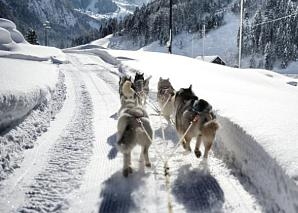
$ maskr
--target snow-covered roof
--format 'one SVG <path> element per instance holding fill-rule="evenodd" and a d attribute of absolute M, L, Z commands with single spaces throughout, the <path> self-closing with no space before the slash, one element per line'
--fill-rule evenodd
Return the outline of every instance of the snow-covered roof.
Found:
<path fill-rule="evenodd" d="M 214 60 L 218 58 L 225 63 L 223 59 L 219 56 L 218 55 L 215 55 L 211 56 L 197 56 L 196 59 L 212 63 Z"/>

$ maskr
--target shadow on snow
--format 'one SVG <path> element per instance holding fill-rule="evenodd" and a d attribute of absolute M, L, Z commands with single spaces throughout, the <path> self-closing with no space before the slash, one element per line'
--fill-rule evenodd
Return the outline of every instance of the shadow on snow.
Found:
<path fill-rule="evenodd" d="M 123 177 L 122 172 L 123 171 L 119 171 L 115 173 L 103 183 L 103 189 L 100 194 L 101 202 L 99 209 L 99 213 L 127 213 L 133 211 L 138 211 L 137 202 L 138 198 L 133 196 L 133 192 L 139 189 L 140 186 L 145 184 L 143 178 L 145 176 L 144 171 L 140 170 L 141 171 L 136 171 L 127 178 Z"/>
<path fill-rule="evenodd" d="M 174 182 L 172 188 L 172 192 L 176 200 L 180 203 L 186 208 L 187 212 L 221 212 L 224 201 L 224 193 L 216 179 L 209 174 L 208 167 L 206 164 L 199 168 L 191 169 L 189 165 L 182 166 L 178 171 L 178 177 Z"/>
<path fill-rule="evenodd" d="M 112 145 L 112 147 L 108 154 L 108 157 L 110 160 L 116 158 L 118 151 L 118 150 L 116 146 L 117 142 L 117 133 L 114 133 L 114 134 L 108 137 L 107 142 L 111 147 Z"/>
<path fill-rule="evenodd" d="M 179 140 L 179 138 L 175 129 L 171 125 L 167 125 L 163 130 L 164 130 L 165 140 L 169 140 L 173 142 L 175 145 Z M 163 138 L 162 133 L 162 129 L 161 127 L 156 130 L 155 131 L 155 137 L 158 137 Z"/>

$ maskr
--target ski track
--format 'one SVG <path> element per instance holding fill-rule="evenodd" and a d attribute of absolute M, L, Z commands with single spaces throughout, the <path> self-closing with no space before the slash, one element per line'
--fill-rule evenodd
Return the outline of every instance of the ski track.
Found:
<path fill-rule="evenodd" d="M 84 169 L 88 165 L 89 159 L 92 154 L 92 140 L 94 139 L 92 125 L 93 108 L 90 96 L 83 81 L 79 81 L 80 77 L 75 72 L 73 80 L 74 81 L 76 90 L 76 101 L 77 105 L 73 116 L 70 123 L 67 126 L 54 145 L 49 151 L 49 160 L 44 170 L 37 175 L 34 179 L 34 181 L 28 188 L 26 192 L 27 201 L 25 206 L 19 209 L 19 212 L 27 212 L 30 210 L 34 210 L 38 212 L 43 212 L 60 211 L 68 206 L 67 201 L 63 198 L 74 189 L 79 187 L 81 179 L 84 173 Z"/>
<path fill-rule="evenodd" d="M 263 211 L 253 196 L 247 192 L 238 180 L 220 159 L 214 157 L 211 151 L 208 161 L 196 158 L 193 153 L 183 156 L 183 150 L 180 145 L 168 161 L 169 171 L 169 181 L 166 185 L 164 165 L 165 159 L 173 150 L 179 139 L 173 126 L 168 124 L 163 118 L 156 116 L 156 112 L 151 105 L 156 106 L 156 93 L 154 87 L 150 92 L 150 104 L 146 107 L 150 117 L 155 136 L 154 141 L 149 150 L 152 168 L 144 168 L 143 164 L 138 162 L 140 148 L 134 148 L 132 155 L 132 165 L 134 173 L 127 178 L 122 177 L 122 154 L 116 150 L 116 140 L 117 113 L 120 106 L 118 87 L 117 67 L 103 62 L 98 56 L 78 54 L 67 54 L 72 64 L 62 65 L 68 79 L 67 84 L 68 99 L 66 100 L 65 105 L 52 123 L 49 131 L 39 138 L 37 146 L 28 153 L 33 155 L 33 159 L 27 156 L 19 171 L 5 182 L 7 186 L 0 194 L 4 199 L 0 202 L 4 207 L 0 208 L 1 212 L 37 212 L 140 212 L 259 212 Z M 9 189 L 9 184 L 14 185 L 13 189 Z"/>
<path fill-rule="evenodd" d="M 76 73 L 70 70 L 64 70 L 72 80 L 68 80 L 67 86 L 68 98 L 65 105 L 52 123 L 48 132 L 37 141 L 37 147 L 27 153 L 26 157 L 20 170 L 10 179 L 5 182 L 11 184 L 13 189 L 6 189 L 2 192 L 8 191 L 8 195 L 4 195 L 4 205 L 3 212 L 60 212 L 68 208 L 68 202 L 64 197 L 74 189 L 79 187 L 85 168 L 88 164 L 92 151 L 92 141 L 94 137 L 92 125 L 93 110 L 91 98 L 79 73 Z"/>

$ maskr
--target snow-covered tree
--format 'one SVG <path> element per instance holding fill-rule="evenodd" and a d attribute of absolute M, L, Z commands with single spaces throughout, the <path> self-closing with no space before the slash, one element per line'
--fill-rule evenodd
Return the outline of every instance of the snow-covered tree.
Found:
<path fill-rule="evenodd" d="M 273 68 L 273 47 L 271 43 L 272 42 L 268 42 L 266 45 L 264 53 L 264 59 L 265 65 L 264 63 L 265 67 L 263 68 L 270 70 Z"/>

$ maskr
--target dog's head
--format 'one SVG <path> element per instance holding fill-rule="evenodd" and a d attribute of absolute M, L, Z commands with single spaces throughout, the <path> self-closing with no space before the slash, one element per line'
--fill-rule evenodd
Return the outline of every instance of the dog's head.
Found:
<path fill-rule="evenodd" d="M 190 101 L 192 102 L 193 101 L 198 100 L 198 98 L 192 90 L 192 86 L 191 84 L 189 88 L 181 88 L 178 92 L 177 91 L 175 95 L 175 99 L 174 103 L 175 107 L 181 106 L 185 104 Z"/>
<path fill-rule="evenodd" d="M 169 78 L 165 79 L 164 79 L 160 77 L 158 83 L 158 90 L 172 88 L 172 86 L 169 80 Z"/>
<path fill-rule="evenodd" d="M 123 75 L 125 76 L 120 76 L 119 79 L 119 86 L 123 85 L 125 81 L 129 81 L 132 82 L 131 77 L 132 76 Z"/>
<path fill-rule="evenodd" d="M 191 100 L 197 100 L 198 98 L 192 90 L 192 86 L 191 84 L 189 88 L 182 88 L 177 92 L 176 93 L 176 98 L 179 98 L 184 101 Z"/>
<path fill-rule="evenodd" d="M 139 80 L 140 80 L 144 81 L 144 73 L 137 72 L 135 75 L 134 82 L 138 81 Z"/>
<path fill-rule="evenodd" d="M 123 84 L 127 81 L 132 82 L 131 77 L 132 76 L 123 75 L 125 76 L 120 76 L 119 79 L 119 93 L 121 96 L 122 92 Z"/>

